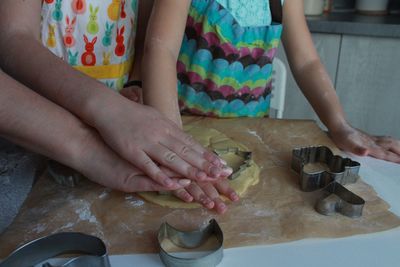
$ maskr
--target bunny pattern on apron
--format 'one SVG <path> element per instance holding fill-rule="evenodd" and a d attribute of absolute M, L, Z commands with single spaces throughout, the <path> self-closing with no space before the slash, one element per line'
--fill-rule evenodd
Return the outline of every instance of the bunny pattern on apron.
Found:
<path fill-rule="evenodd" d="M 132 68 L 134 55 L 134 42 L 136 30 L 138 5 L 137 0 L 43 0 L 42 7 L 42 26 L 41 35 L 42 43 L 53 53 L 67 62 L 76 69 L 104 83 L 111 88 L 118 90 L 122 88 L 124 84 L 128 79 Z"/>

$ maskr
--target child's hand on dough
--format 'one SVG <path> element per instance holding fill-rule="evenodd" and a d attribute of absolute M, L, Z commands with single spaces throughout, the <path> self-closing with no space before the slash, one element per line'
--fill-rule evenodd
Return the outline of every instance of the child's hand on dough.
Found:
<path fill-rule="evenodd" d="M 238 202 L 239 197 L 235 191 L 230 187 L 227 178 L 218 181 L 214 183 L 206 182 L 193 182 L 189 185 L 184 188 L 173 191 L 174 195 L 186 202 L 196 202 L 208 209 L 214 209 L 217 213 L 222 214 L 227 211 L 227 207 L 221 198 L 223 196 L 234 202 Z"/>

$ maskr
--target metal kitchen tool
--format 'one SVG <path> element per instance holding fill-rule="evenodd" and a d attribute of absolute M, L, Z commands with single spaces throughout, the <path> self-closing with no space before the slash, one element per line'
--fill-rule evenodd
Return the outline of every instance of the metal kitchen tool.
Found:
<path fill-rule="evenodd" d="M 341 184 L 336 182 L 333 182 L 323 189 L 323 197 L 316 203 L 315 209 L 320 213 L 324 215 L 332 215 L 338 212 L 348 217 L 356 218 L 361 216 L 363 208 L 365 201 L 360 197 L 353 193 L 347 189 Z"/>
<path fill-rule="evenodd" d="M 292 151 L 292 169 L 300 174 L 300 188 L 304 191 L 309 192 L 314 191 L 322 188 L 325 196 L 319 200 L 316 205 L 316 210 L 320 213 L 326 215 L 330 215 L 338 212 L 349 217 L 360 217 L 362 214 L 362 210 L 365 203 L 363 199 L 342 186 L 349 183 L 355 183 L 359 178 L 358 174 L 360 166 L 358 162 L 336 155 L 326 146 L 313 146 L 309 147 L 297 148 Z M 310 163 L 323 163 L 327 165 L 330 170 L 321 170 L 309 172 L 304 169 L 305 165 Z"/>
<path fill-rule="evenodd" d="M 30 267 L 40 263 L 56 256 L 69 253 L 77 254 L 81 254 L 83 255 L 72 259 L 61 265 L 52 265 L 48 262 L 43 264 L 42 267 L 111 267 L 108 257 L 106 247 L 102 240 L 96 237 L 80 233 L 68 232 L 70 233 L 59 233 L 45 237 L 29 242 L 16 250 L 0 263 L 0 267 Z"/>
<path fill-rule="evenodd" d="M 85 177 L 73 169 L 66 166 L 62 164 L 52 160 L 49 160 L 47 168 L 47 171 L 54 180 L 56 182 L 59 184 L 70 187 L 74 187 L 78 185 Z"/>
<path fill-rule="evenodd" d="M 163 223 L 160 228 L 158 234 L 158 241 L 160 249 L 160 258 L 166 267 L 214 267 L 221 262 L 223 255 L 223 233 L 216 220 L 212 219 L 206 227 L 202 229 L 189 232 L 181 231 L 171 226 L 167 223 Z M 215 236 L 218 242 L 218 246 L 208 254 L 202 257 L 193 257 L 187 258 L 175 256 L 166 251 L 163 247 L 163 241 L 168 239 L 175 245 L 182 248 L 193 249 L 198 247 L 213 235 Z"/>
<path fill-rule="evenodd" d="M 248 167 L 251 165 L 252 153 L 253 152 L 243 151 L 238 148 L 229 148 L 225 149 L 215 149 L 213 152 L 219 156 L 223 156 L 225 154 L 232 153 L 242 158 L 243 158 L 243 164 L 241 165 L 237 168 L 233 169 L 233 173 L 228 177 L 228 179 L 233 180 L 239 177 L 241 173 L 242 172 Z"/>

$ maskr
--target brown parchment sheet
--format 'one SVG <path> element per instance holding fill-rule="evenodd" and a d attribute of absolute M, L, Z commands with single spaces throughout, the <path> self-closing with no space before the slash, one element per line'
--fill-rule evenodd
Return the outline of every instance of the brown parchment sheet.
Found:
<path fill-rule="evenodd" d="M 271 244 L 307 238 L 334 238 L 376 232 L 390 229 L 400 225 L 400 219 L 389 211 L 389 205 L 378 197 L 375 191 L 361 180 L 347 187 L 366 200 L 363 216 L 357 219 L 350 219 L 339 214 L 329 217 L 318 214 L 314 209 L 315 200 L 320 196 L 317 192 L 302 192 L 299 188 L 297 174 L 290 169 L 291 151 L 295 147 L 311 145 L 326 145 L 339 154 L 339 151 L 323 131 L 312 121 L 277 120 L 267 119 L 216 119 L 193 117 L 186 117 L 185 122 L 199 126 L 217 129 L 233 139 L 247 146 L 253 151 L 254 159 L 261 169 L 259 184 L 250 188 L 247 194 L 237 203 L 228 203 L 229 209 L 225 215 L 219 215 L 203 208 L 195 209 L 169 209 L 145 202 L 136 195 L 113 191 L 85 180 L 78 188 L 67 188 L 56 184 L 45 175 L 37 182 L 15 221 L 0 237 L 0 257 L 4 257 L 18 246 L 31 240 L 61 231 L 76 231 L 95 235 L 103 239 L 111 254 L 150 253 L 158 252 L 156 234 L 162 222 L 166 221 L 183 230 L 195 229 L 208 223 L 211 218 L 216 218 L 224 233 L 224 248 Z"/>

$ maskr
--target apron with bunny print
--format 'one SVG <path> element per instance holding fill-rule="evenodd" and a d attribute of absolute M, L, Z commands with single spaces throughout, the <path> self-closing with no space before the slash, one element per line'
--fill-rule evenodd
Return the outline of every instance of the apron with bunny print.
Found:
<path fill-rule="evenodd" d="M 134 49 L 134 43 L 136 28 L 137 9 L 138 7 L 137 0 L 43 0 L 42 9 L 42 24 L 41 35 L 42 43 L 52 52 L 57 56 L 68 62 L 71 66 L 89 76 L 102 82 L 113 89 L 120 90 L 127 81 L 133 65 Z"/>

